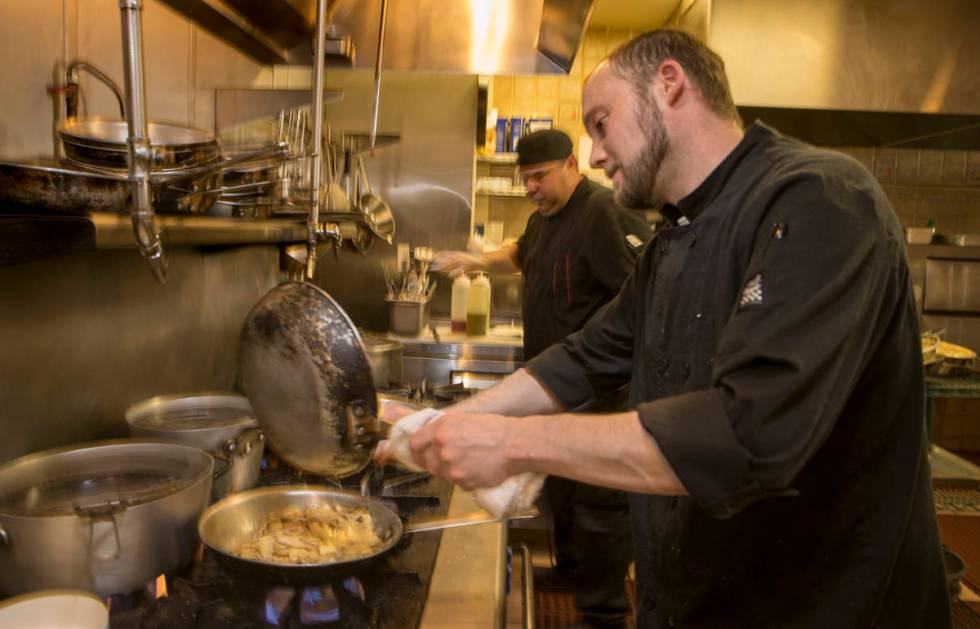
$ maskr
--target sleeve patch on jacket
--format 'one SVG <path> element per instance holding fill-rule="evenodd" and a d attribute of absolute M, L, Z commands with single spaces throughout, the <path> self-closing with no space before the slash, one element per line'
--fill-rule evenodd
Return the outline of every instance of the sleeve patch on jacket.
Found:
<path fill-rule="evenodd" d="M 739 303 L 740 308 L 750 306 L 761 305 L 763 302 L 763 293 L 762 278 L 761 274 L 757 274 L 747 282 L 742 292 Z"/>
<path fill-rule="evenodd" d="M 629 245 L 635 249 L 636 248 L 640 247 L 644 244 L 642 239 L 641 239 L 633 233 L 626 235 L 625 239 Z"/>

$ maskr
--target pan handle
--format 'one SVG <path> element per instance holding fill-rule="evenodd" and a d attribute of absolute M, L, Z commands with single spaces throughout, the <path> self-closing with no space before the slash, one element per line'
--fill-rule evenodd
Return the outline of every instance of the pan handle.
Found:
<path fill-rule="evenodd" d="M 406 524 L 404 528 L 405 533 L 411 533 L 447 529 L 488 523 L 501 522 L 502 520 L 485 511 L 475 511 L 457 518 L 449 519 L 443 518 Z M 508 520 L 531 519 L 539 516 L 540 512 L 536 507 L 510 516 Z"/>

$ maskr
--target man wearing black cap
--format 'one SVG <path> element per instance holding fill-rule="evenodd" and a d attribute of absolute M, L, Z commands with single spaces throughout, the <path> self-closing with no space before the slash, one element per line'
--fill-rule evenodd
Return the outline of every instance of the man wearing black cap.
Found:
<path fill-rule="evenodd" d="M 440 252 L 432 267 L 451 275 L 473 271 L 522 272 L 524 279 L 522 302 L 525 360 L 529 360 L 554 343 L 579 330 L 595 312 L 614 297 L 632 269 L 636 257 L 652 234 L 639 214 L 624 209 L 614 201 L 612 191 L 581 176 L 569 136 L 551 128 L 526 135 L 517 145 L 519 174 L 537 208 L 518 242 L 479 256 L 458 252 Z M 549 579 L 555 585 L 571 585 L 577 609 L 588 623 L 597 626 L 622 626 L 629 611 L 623 580 L 631 557 L 628 505 L 626 493 L 550 476 L 544 490 L 554 517 L 557 564 Z M 623 410 L 626 390 L 610 387 L 590 408 L 595 411 Z"/>

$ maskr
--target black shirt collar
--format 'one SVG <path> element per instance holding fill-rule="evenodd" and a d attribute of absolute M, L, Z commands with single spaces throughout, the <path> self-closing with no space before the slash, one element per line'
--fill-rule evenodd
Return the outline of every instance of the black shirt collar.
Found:
<path fill-rule="evenodd" d="M 573 205 L 587 195 L 589 188 L 589 178 L 583 175 L 579 182 L 563 208 L 563 209 Z"/>
<path fill-rule="evenodd" d="M 749 127 L 741 140 L 736 146 L 696 189 L 680 200 L 676 205 L 666 203 L 661 209 L 661 213 L 673 223 L 678 223 L 682 217 L 691 222 L 716 198 L 728 181 L 733 172 L 741 160 L 759 141 L 774 134 L 773 130 L 761 122 L 755 122 Z"/>
<path fill-rule="evenodd" d="M 590 181 L 587 176 L 582 176 L 569 198 L 559 211 L 547 217 L 542 217 L 548 220 L 555 219 L 568 214 L 570 210 L 580 204 L 580 201 L 588 195 L 590 187 Z"/>

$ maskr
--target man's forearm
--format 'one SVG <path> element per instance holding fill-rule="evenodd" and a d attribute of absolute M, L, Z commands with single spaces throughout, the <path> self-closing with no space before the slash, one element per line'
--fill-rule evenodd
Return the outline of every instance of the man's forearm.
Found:
<path fill-rule="evenodd" d="M 490 413 L 513 416 L 521 416 L 551 413 L 560 408 L 543 386 L 523 368 L 505 378 L 498 384 L 453 406 L 452 411 L 475 413 Z"/>
<path fill-rule="evenodd" d="M 504 246 L 496 251 L 483 253 L 480 257 L 485 270 L 491 273 L 505 274 L 506 273 L 515 273 L 520 271 L 517 260 L 517 246 L 514 244 Z"/>
<path fill-rule="evenodd" d="M 620 489 L 632 492 L 666 495 L 686 495 L 687 491 L 676 475 L 651 435 L 642 426 L 635 411 L 614 414 L 594 415 L 567 414 L 525 417 L 511 427 L 517 434 L 508 440 L 505 455 L 516 470 L 556 475 L 595 485 Z"/>
<path fill-rule="evenodd" d="M 523 418 L 511 426 L 514 433 L 508 441 L 505 455 L 516 469 L 561 476 L 592 484 L 641 493 L 683 495 L 687 493 L 652 437 L 641 425 L 636 412 L 595 415 L 569 414 L 549 415 L 561 408 L 544 387 L 524 368 L 509 376 L 499 384 L 447 409 L 452 412 L 506 415 Z"/>

